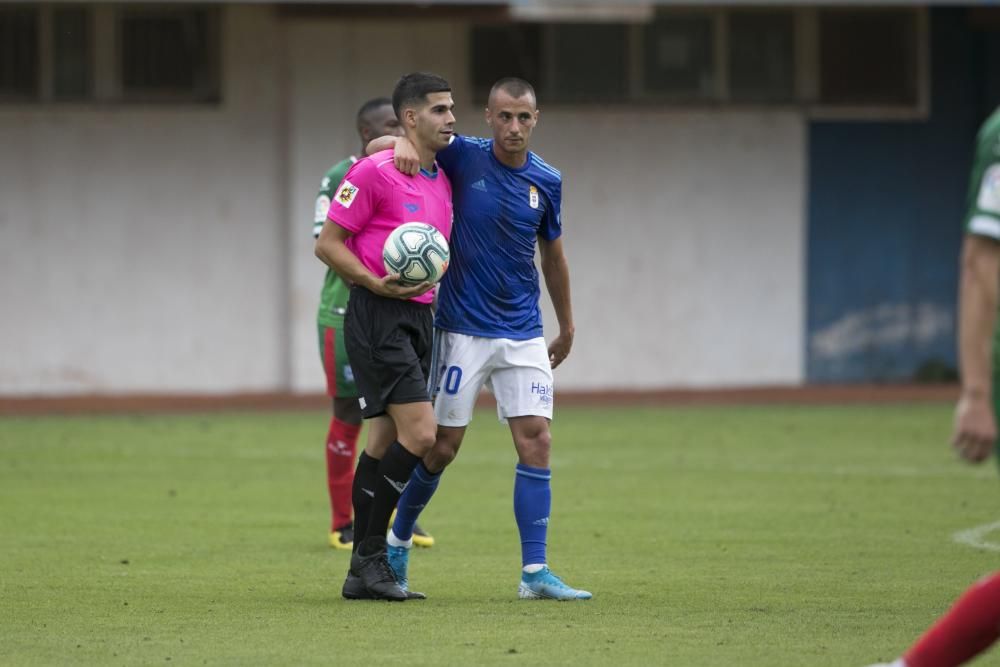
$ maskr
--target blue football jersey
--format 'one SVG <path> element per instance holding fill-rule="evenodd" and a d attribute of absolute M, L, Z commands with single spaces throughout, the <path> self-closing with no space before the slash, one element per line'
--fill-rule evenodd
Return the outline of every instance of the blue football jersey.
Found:
<path fill-rule="evenodd" d="M 447 331 L 484 337 L 523 340 L 542 336 L 539 277 L 534 261 L 537 237 L 553 241 L 561 235 L 561 174 L 531 151 L 524 166 L 514 169 L 499 162 L 493 153 L 493 140 L 455 136 L 450 145 L 437 154 L 437 160 L 452 182 L 455 221 L 450 241 L 452 260 L 440 286 L 435 322 L 436 326 Z"/>

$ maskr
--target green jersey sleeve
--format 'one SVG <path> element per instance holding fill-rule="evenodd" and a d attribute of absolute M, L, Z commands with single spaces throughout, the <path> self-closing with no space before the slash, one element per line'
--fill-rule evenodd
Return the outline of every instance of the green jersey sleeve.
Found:
<path fill-rule="evenodd" d="M 975 153 L 970 179 L 965 227 L 967 233 L 989 237 L 1000 241 L 1000 108 L 985 121 L 977 137 Z"/>
<path fill-rule="evenodd" d="M 314 238 L 318 237 L 326 220 L 332 196 L 350 168 L 358 160 L 353 155 L 330 168 L 323 177 L 315 203 L 314 211 L 313 232 Z"/>

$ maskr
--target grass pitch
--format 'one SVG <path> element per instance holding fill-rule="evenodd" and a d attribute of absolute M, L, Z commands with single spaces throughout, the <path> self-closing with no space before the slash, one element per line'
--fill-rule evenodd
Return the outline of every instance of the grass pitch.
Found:
<path fill-rule="evenodd" d="M 951 419 L 950 405 L 880 407 L 722 407 L 603 410 L 559 408 L 555 422 L 550 563 L 569 583 L 594 592 L 590 602 L 517 601 L 519 546 L 511 511 L 514 455 L 508 432 L 487 410 L 479 414 L 422 523 L 438 538 L 437 546 L 411 555 L 411 585 L 431 599 L 401 604 L 343 601 L 338 595 L 349 557 L 325 546 L 328 517 L 323 457 L 326 414 L 304 413 L 1 419 L 0 433 L 0 664 L 642 665 L 777 667 L 856 666 L 894 657 L 976 577 L 1000 567 L 1000 531 L 983 536 L 987 549 L 955 542 L 954 532 L 1000 520 L 1000 490 L 994 464 L 972 469 L 955 461 L 945 444 Z M 976 665 L 1000 665 L 997 651 Z"/>

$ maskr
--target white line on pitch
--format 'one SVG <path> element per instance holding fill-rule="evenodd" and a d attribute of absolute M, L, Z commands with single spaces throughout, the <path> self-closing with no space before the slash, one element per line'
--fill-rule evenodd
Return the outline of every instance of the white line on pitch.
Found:
<path fill-rule="evenodd" d="M 1000 552 L 1000 543 L 987 541 L 985 537 L 991 533 L 1000 530 L 1000 520 L 992 523 L 957 532 L 952 537 L 955 542 L 968 545 L 974 548 Z"/>

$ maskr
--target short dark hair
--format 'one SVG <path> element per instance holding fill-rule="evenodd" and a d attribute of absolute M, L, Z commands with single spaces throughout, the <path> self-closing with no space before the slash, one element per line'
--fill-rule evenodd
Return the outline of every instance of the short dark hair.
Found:
<path fill-rule="evenodd" d="M 537 104 L 537 98 L 533 86 L 528 82 L 523 79 L 516 77 L 505 77 L 498 80 L 491 88 L 488 99 L 492 99 L 493 96 L 497 91 L 502 90 L 506 92 L 514 98 L 519 98 L 529 94 Z"/>
<path fill-rule="evenodd" d="M 451 86 L 444 78 L 431 73 L 417 72 L 402 76 L 394 88 L 392 99 L 392 105 L 397 117 L 402 120 L 401 111 L 404 107 L 410 106 L 416 103 L 425 103 L 427 94 L 442 92 L 451 92 Z"/>
<path fill-rule="evenodd" d="M 392 105 L 392 101 L 387 97 L 383 96 L 371 99 L 362 104 L 357 113 L 356 118 L 356 123 L 359 128 L 368 122 L 366 116 L 371 112 L 384 106 Z"/>

